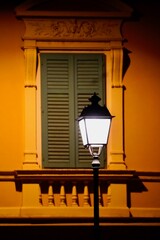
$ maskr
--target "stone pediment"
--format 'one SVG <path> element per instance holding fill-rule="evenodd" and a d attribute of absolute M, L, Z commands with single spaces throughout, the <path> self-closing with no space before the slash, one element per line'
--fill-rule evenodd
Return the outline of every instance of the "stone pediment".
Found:
<path fill-rule="evenodd" d="M 16 8 L 16 15 L 20 17 L 54 17 L 58 16 L 75 17 L 75 16 L 80 17 L 114 17 L 119 17 L 123 18 L 128 17 L 131 15 L 132 9 L 128 6 L 119 0 L 64 0 L 60 0 L 56 1 L 50 0 L 28 0 L 23 3 Z"/>
<path fill-rule="evenodd" d="M 81 41 L 90 42 L 96 41 L 100 42 L 115 41 L 122 41 L 121 30 L 121 25 L 124 19 L 130 17 L 133 10 L 125 4 L 119 0 L 59 0 L 56 2 L 52 0 L 28 0 L 16 8 L 16 15 L 24 20 L 26 28 L 24 39 L 29 40 L 39 40 L 62 41 L 64 42 L 69 41 Z"/>

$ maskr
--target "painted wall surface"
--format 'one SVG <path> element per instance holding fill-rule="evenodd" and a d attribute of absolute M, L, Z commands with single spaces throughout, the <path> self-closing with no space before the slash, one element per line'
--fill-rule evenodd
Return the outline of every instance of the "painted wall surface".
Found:
<path fill-rule="evenodd" d="M 23 150 L 23 112 L 24 98 L 23 94 L 24 74 L 24 58 L 22 48 L 22 42 L 21 38 L 23 34 L 24 29 L 23 23 L 17 20 L 13 11 L 4 11 L 0 11 L 0 70 L 0 82 L 1 86 L 0 91 L 0 114 L 1 112 L 0 124 L 0 170 L 12 170 L 22 168 Z"/>
<path fill-rule="evenodd" d="M 123 29 L 124 38 L 129 41 L 123 45 L 132 52 L 129 55 L 131 60 L 130 65 L 124 78 L 124 84 L 126 88 L 124 101 L 125 107 L 124 117 L 125 131 L 125 144 L 126 162 L 128 169 L 140 171 L 160 171 L 160 152 L 159 143 L 160 129 L 159 125 L 160 119 L 160 110 L 159 106 L 160 94 L 160 48 L 159 44 L 160 36 L 160 25 L 158 21 L 159 16 L 158 7 L 158 3 L 154 3 L 150 4 L 151 1 L 139 1 L 135 1 L 137 9 L 140 13 L 140 19 L 136 21 L 131 21 L 124 24 Z M 0 11 L 0 82 L 1 86 L 0 91 L 0 111 L 1 115 L 0 122 L 0 171 L 6 171 L 22 169 L 24 142 L 24 79 L 25 75 L 24 62 L 24 55 L 21 48 L 23 44 L 21 39 L 25 30 L 23 22 L 16 19 L 14 11 L 8 10 Z M 160 199 L 157 194 L 160 190 L 160 184 L 147 183 L 145 186 L 147 190 L 142 193 L 132 193 L 132 198 L 131 202 L 133 207 L 160 207 Z M 0 206 L 18 206 L 21 201 L 21 197 L 20 193 L 15 191 L 15 187 L 13 183 L 0 183 L 0 187 L 3 192 L 3 198 L 0 197 Z"/>
<path fill-rule="evenodd" d="M 160 129 L 159 125 L 160 119 L 160 110 L 159 106 L 160 96 L 160 36 L 159 9 L 160 6 L 158 2 L 142 1 L 135 1 L 136 8 L 140 15 L 140 20 L 133 22 L 129 22 L 124 25 L 123 32 L 125 37 L 128 41 L 125 46 L 131 53 L 129 54 L 131 63 L 128 70 L 124 78 L 124 84 L 126 88 L 125 95 L 125 136 L 126 164 L 129 169 L 135 169 L 141 171 L 160 171 L 160 139 L 159 141 Z M 160 198 L 158 192 L 160 192 L 160 183 L 145 183 L 146 190 L 142 193 L 132 193 L 131 196 L 132 207 L 160 207 Z"/>
<path fill-rule="evenodd" d="M 0 115 L 1 113 L 0 122 L 0 171 L 8 171 L 22 168 L 23 150 L 23 118 L 24 92 L 23 88 L 24 76 L 24 58 L 22 48 L 21 50 L 22 42 L 21 37 L 23 33 L 24 29 L 23 23 L 17 20 L 13 11 L 1 10 L 0 13 L 0 87 Z M 21 194 L 15 191 L 15 184 L 13 183 L 0 182 L 1 195 L 0 200 L 0 207 L 9 206 L 16 206 L 20 205 Z"/>
<path fill-rule="evenodd" d="M 126 48 L 132 52 L 129 55 L 131 60 L 129 68 L 124 79 L 124 84 L 126 88 L 125 95 L 125 129 L 126 163 L 129 169 L 134 169 L 142 171 L 160 171 L 160 139 L 159 141 L 160 129 L 159 125 L 160 119 L 160 110 L 159 106 L 160 96 L 160 43 L 159 45 L 160 37 L 159 8 L 160 6 L 158 2 L 142 1 L 134 1 L 137 3 L 136 8 L 140 14 L 140 19 L 134 22 L 129 22 L 124 25 L 123 34 L 128 41 L 125 45 Z"/>

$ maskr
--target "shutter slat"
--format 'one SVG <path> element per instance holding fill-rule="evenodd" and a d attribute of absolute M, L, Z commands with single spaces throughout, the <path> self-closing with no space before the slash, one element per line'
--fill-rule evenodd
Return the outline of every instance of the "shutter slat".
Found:
<path fill-rule="evenodd" d="M 48 59 L 47 62 L 47 84 L 48 88 L 67 88 L 68 86 L 68 74 L 69 68 L 68 63 L 68 59 L 64 60 L 60 59 L 62 60 L 57 61 L 57 59 Z"/>
<path fill-rule="evenodd" d="M 94 92 L 98 93 L 102 98 L 102 55 L 86 55 L 88 56 L 82 58 L 77 56 L 77 116 L 79 116 L 82 111 L 83 108 L 89 104 L 90 104 L 89 100 L 88 100 Z M 88 150 L 83 147 L 81 136 L 79 129 L 77 130 L 78 140 L 77 148 L 78 152 L 78 160 L 77 164 L 79 167 L 83 166 L 90 167 L 91 165 L 91 157 Z"/>
<path fill-rule="evenodd" d="M 89 58 L 91 59 L 78 59 L 77 64 L 77 85 L 78 89 L 83 88 L 87 88 L 91 89 L 91 88 L 95 90 L 99 85 L 99 63 L 97 59 Z"/>
<path fill-rule="evenodd" d="M 64 162 L 69 162 L 69 151 L 70 153 L 69 144 L 69 99 L 68 94 L 64 95 L 54 93 L 52 94 L 48 94 L 48 161 L 55 165 L 59 166 L 59 162 L 58 159 L 61 159 L 61 164 Z M 63 122 L 59 121 L 62 117 L 63 121 Z"/>

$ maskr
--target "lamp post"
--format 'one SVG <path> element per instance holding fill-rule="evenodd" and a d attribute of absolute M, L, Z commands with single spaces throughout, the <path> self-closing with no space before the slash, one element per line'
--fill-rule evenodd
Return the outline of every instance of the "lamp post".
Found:
<path fill-rule="evenodd" d="M 109 111 L 106 107 L 107 106 L 101 106 L 97 103 L 101 100 L 95 92 L 92 97 L 88 99 L 91 103 L 91 105 L 86 106 L 82 111 L 78 119 L 80 131 L 81 134 L 84 147 L 88 148 L 90 153 L 93 158 L 92 163 L 93 172 L 94 192 L 94 227 L 95 233 L 94 231 L 95 239 L 98 240 L 99 238 L 99 196 L 98 192 L 99 178 L 98 176 L 100 165 L 99 157 L 101 153 L 103 146 L 107 144 L 109 135 L 112 117 Z"/>

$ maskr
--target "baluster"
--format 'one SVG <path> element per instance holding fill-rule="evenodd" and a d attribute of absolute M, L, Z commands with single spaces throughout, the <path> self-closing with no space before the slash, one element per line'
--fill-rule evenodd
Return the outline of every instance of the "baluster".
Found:
<path fill-rule="evenodd" d="M 48 196 L 48 204 L 49 206 L 53 206 L 54 204 L 54 200 L 53 189 L 52 184 L 49 185 Z"/>
<path fill-rule="evenodd" d="M 72 192 L 72 206 L 78 206 L 77 199 L 78 201 L 77 192 L 76 183 L 74 182 L 73 181 Z"/>
<path fill-rule="evenodd" d="M 39 198 L 39 204 L 42 205 L 43 205 L 42 202 L 42 197 L 41 188 L 39 184 L 39 193 L 40 191 Z"/>
<path fill-rule="evenodd" d="M 66 206 L 66 200 L 65 189 L 63 181 L 61 184 L 60 193 L 60 206 Z"/>
<path fill-rule="evenodd" d="M 98 187 L 98 196 L 99 202 L 99 206 L 102 206 L 102 200 L 101 193 L 100 184 Z"/>
<path fill-rule="evenodd" d="M 110 205 L 111 201 L 111 193 L 110 186 L 108 186 L 107 193 L 107 206 Z"/>
<path fill-rule="evenodd" d="M 89 203 L 89 197 L 88 184 L 86 181 L 84 184 L 84 195 L 83 200 L 84 198 L 83 206 L 85 207 L 90 206 Z"/>
<path fill-rule="evenodd" d="M 39 204 L 42 205 L 42 194 L 40 192 L 39 197 Z"/>

